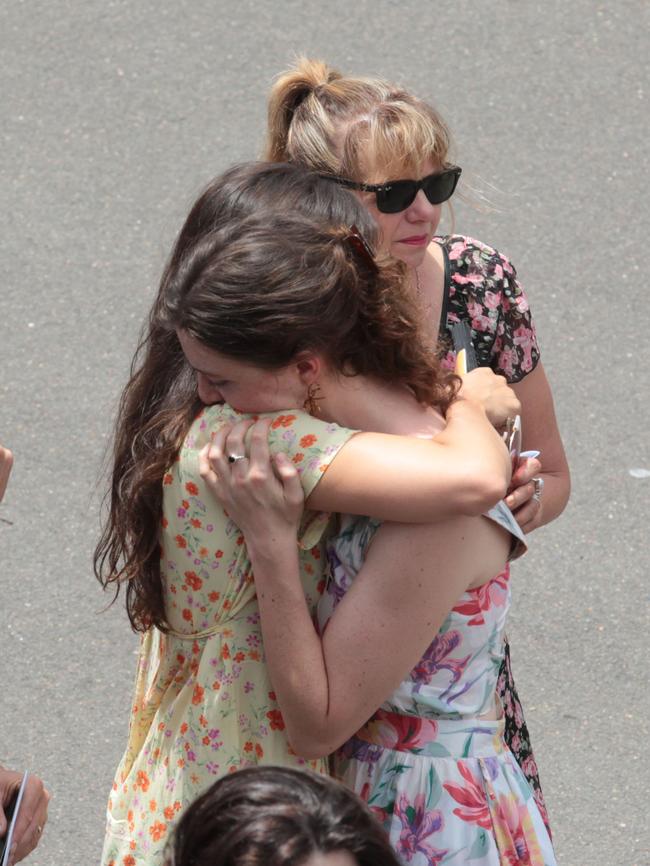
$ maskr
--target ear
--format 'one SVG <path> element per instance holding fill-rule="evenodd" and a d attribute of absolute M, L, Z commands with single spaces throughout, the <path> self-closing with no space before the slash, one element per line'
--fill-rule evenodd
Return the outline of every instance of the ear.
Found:
<path fill-rule="evenodd" d="M 324 362 L 321 356 L 307 350 L 298 353 L 294 361 L 295 367 L 300 378 L 304 385 L 309 385 L 315 383 L 321 377 L 324 367 Z"/>

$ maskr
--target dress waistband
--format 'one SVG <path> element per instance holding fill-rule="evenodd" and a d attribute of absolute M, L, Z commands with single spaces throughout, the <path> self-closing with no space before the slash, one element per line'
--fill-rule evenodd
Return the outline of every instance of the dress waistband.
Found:
<path fill-rule="evenodd" d="M 229 628 L 232 628 L 233 622 L 229 621 L 221 624 L 216 624 L 209 628 L 198 632 L 188 633 L 179 632 L 169 628 L 163 634 L 177 639 L 190 641 L 212 636 Z"/>
<path fill-rule="evenodd" d="M 405 715 L 380 709 L 352 739 L 385 749 L 435 757 L 464 757 L 477 756 L 486 752 L 490 754 L 501 752 L 506 748 L 503 738 L 505 723 L 504 719 L 486 720 L 477 717 L 453 719 L 445 718 L 436 719 Z"/>

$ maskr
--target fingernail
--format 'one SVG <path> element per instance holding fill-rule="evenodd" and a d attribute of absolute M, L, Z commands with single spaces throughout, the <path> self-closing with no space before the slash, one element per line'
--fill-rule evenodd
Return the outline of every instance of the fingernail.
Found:
<path fill-rule="evenodd" d="M 508 496 L 505 501 L 509 508 L 510 507 L 514 504 L 514 499 L 512 496 Z"/>
<path fill-rule="evenodd" d="M 519 453 L 520 458 L 531 459 L 539 457 L 541 453 L 539 450 L 531 450 L 527 451 L 523 451 Z"/>

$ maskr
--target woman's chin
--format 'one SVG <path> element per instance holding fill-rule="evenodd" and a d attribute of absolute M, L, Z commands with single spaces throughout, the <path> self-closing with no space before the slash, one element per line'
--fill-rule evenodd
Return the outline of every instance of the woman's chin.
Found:
<path fill-rule="evenodd" d="M 419 245 L 412 248 L 403 243 L 395 244 L 391 246 L 391 255 L 396 258 L 405 263 L 408 267 L 415 268 L 419 267 L 423 262 L 426 255 L 428 244 Z"/>

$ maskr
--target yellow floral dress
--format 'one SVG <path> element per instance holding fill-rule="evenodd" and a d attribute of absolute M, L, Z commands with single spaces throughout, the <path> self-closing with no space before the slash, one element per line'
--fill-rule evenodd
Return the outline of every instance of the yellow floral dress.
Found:
<path fill-rule="evenodd" d="M 323 773 L 327 766 L 321 761 L 305 762 L 291 751 L 284 732 L 284 724 L 265 664 L 258 607 L 250 562 L 241 532 L 205 491 L 199 472 L 198 453 L 222 424 L 246 417 L 223 405 L 205 408 L 192 425 L 176 461 L 165 476 L 161 538 L 161 569 L 170 633 L 153 628 L 142 636 L 127 747 L 116 773 L 107 809 L 107 828 L 102 858 L 102 866 L 153 866 L 161 862 L 170 827 L 177 815 L 219 777 L 249 764 L 304 765 Z M 297 465 L 306 497 L 311 492 L 342 445 L 354 432 L 298 412 L 275 414 L 270 433 L 271 452 L 285 451 Z M 320 542 L 330 515 L 305 511 L 300 536 L 301 576 L 308 603 L 313 610 L 324 587 Z"/>

